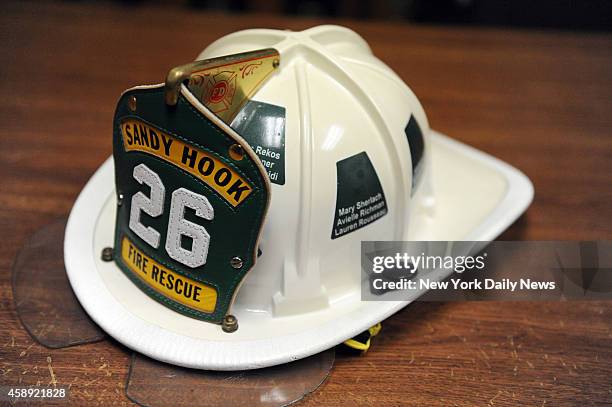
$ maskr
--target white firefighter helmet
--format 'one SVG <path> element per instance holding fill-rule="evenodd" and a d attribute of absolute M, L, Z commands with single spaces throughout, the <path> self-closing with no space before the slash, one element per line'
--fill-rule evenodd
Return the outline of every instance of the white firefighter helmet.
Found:
<path fill-rule="evenodd" d="M 274 137 L 277 128 L 284 125 L 285 138 L 284 147 L 284 184 L 272 180 L 271 202 L 260 245 L 263 254 L 245 280 L 236 300 L 236 305 L 276 317 L 328 309 L 330 305 L 348 297 L 359 298 L 360 241 L 365 240 L 410 240 L 411 207 L 434 202 L 426 180 L 414 181 L 417 195 L 411 200 L 414 169 L 421 169 L 425 162 L 412 165 L 410 147 L 420 152 L 413 157 L 423 161 L 422 135 L 430 133 L 427 118 L 415 95 L 392 70 L 374 56 L 366 42 L 351 30 L 336 26 L 320 26 L 301 32 L 270 30 L 246 30 L 229 35 L 211 44 L 197 58 L 204 59 L 243 52 L 264 47 L 274 47 L 281 55 L 281 67 L 254 97 L 255 101 L 284 108 L 284 118 L 274 118 L 264 115 L 262 121 L 272 123 L 264 137 Z M 364 183 L 355 172 L 372 172 L 381 185 L 365 189 L 363 196 L 350 197 L 349 185 L 339 184 L 338 177 L 355 177 L 356 182 Z M 365 206 L 370 212 L 366 215 L 343 216 L 343 209 L 370 199 L 372 204 Z M 412 135 L 417 141 L 408 138 L 405 131 L 411 118 L 418 134 Z M 265 159 L 271 166 L 273 176 L 279 160 Z M 339 162 L 346 163 L 348 168 L 337 167 Z M 240 125 L 241 114 L 233 122 Z M 253 145 L 260 152 L 261 145 Z"/>
<path fill-rule="evenodd" d="M 205 59 L 265 48 L 275 48 L 281 56 L 279 68 L 248 102 L 231 124 L 259 157 L 270 178 L 270 204 L 259 243 L 260 257 L 240 286 L 230 312 L 239 320 L 239 329 L 228 335 L 219 326 L 176 313 L 149 298 L 121 273 L 115 263 L 101 261 L 99 254 L 104 247 L 112 246 L 116 205 L 112 161 L 107 161 L 92 178 L 75 203 L 66 231 L 65 246 L 66 268 L 75 293 L 91 317 L 112 336 L 132 349 L 163 361 L 189 367 L 220 370 L 250 369 L 289 362 L 324 350 L 355 336 L 406 306 L 410 301 L 361 302 L 361 241 L 444 240 L 489 240 L 495 238 L 523 212 L 533 197 L 532 185 L 522 173 L 499 160 L 431 131 L 424 110 L 415 95 L 391 69 L 373 55 L 367 43 L 353 31 L 339 26 L 321 26 L 300 32 L 261 29 L 238 31 L 211 44 L 197 58 Z M 202 107 L 202 113 L 217 121 L 213 114 Z"/>

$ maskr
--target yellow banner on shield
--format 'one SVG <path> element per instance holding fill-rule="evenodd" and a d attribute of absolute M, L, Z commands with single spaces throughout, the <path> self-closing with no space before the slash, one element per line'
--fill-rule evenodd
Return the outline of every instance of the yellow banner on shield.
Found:
<path fill-rule="evenodd" d="M 124 262 L 132 272 L 148 286 L 162 295 L 190 308 L 207 313 L 212 313 L 215 309 L 217 301 L 217 292 L 215 288 L 181 275 L 163 266 L 137 248 L 127 237 L 123 237 L 122 242 L 121 254 Z"/>
<path fill-rule="evenodd" d="M 187 143 L 137 119 L 128 119 L 121 122 L 121 130 L 125 151 L 139 151 L 148 153 L 163 159 L 184 170 L 203 181 L 214 189 L 230 204 L 235 207 L 244 201 L 253 191 L 253 186 L 233 168 L 223 163 L 212 154 L 192 146 Z"/>

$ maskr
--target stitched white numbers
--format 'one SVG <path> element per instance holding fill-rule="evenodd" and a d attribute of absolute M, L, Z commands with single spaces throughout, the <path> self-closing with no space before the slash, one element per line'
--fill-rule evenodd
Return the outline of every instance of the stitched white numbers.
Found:
<path fill-rule="evenodd" d="M 214 216 L 214 211 L 210 203 L 207 198 L 184 188 L 179 188 L 172 193 L 172 196 L 166 243 L 165 247 L 170 257 L 179 262 L 193 268 L 198 267 L 205 264 L 209 246 L 210 236 L 204 227 L 200 225 L 189 221 L 184 218 L 185 206 L 195 210 L 196 215 L 208 220 L 212 220 Z M 186 236 L 192 239 L 192 246 L 191 250 L 184 249 L 181 244 L 182 236 Z"/>
<path fill-rule="evenodd" d="M 161 180 L 157 174 L 144 164 L 140 164 L 133 169 L 133 177 L 141 184 L 147 184 L 150 188 L 150 198 L 140 191 L 132 196 L 131 206 L 129 228 L 148 244 L 155 248 L 159 248 L 160 233 L 153 228 L 144 226 L 140 221 L 140 214 L 141 210 L 152 217 L 159 217 L 163 212 L 163 206 L 164 202 L 165 188 Z"/>
<path fill-rule="evenodd" d="M 179 188 L 172 193 L 172 195 L 165 247 L 168 254 L 172 259 L 192 268 L 203 266 L 206 262 L 210 240 L 210 235 L 203 226 L 185 219 L 185 208 L 195 209 L 195 215 L 207 220 L 213 220 L 215 211 L 206 197 L 184 188 Z M 160 240 L 160 233 L 153 228 L 144 226 L 139 219 L 141 210 L 152 217 L 160 216 L 163 212 L 165 189 L 163 183 L 157 174 L 144 164 L 140 164 L 134 168 L 133 176 L 139 183 L 148 185 L 151 191 L 149 197 L 139 191 L 132 198 L 129 225 L 130 229 L 151 246 L 158 249 Z M 183 236 L 191 239 L 191 250 L 182 246 Z"/>

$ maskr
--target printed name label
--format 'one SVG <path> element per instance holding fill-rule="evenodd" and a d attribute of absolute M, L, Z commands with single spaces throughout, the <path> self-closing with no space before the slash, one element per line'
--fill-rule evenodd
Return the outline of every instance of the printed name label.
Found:
<path fill-rule="evenodd" d="M 284 107 L 257 101 L 251 100 L 244 106 L 231 123 L 231 127 L 235 130 L 247 141 L 259 158 L 267 173 L 271 182 L 280 185 L 285 185 L 285 136 L 286 112 Z"/>
<path fill-rule="evenodd" d="M 228 203 L 235 207 L 244 201 L 253 191 L 253 186 L 232 168 L 226 165 L 211 154 L 193 147 L 179 139 L 169 135 L 137 119 L 129 119 L 121 122 L 121 132 L 125 151 L 138 151 L 150 154 L 165 160 L 182 169 L 206 183 L 222 196 Z"/>
<path fill-rule="evenodd" d="M 163 266 L 137 248 L 127 237 L 123 237 L 121 254 L 124 262 L 130 270 L 148 286 L 164 296 L 173 300 L 187 307 L 211 314 L 215 309 L 217 301 L 217 292 L 214 288 L 179 274 Z"/>
<path fill-rule="evenodd" d="M 375 170 L 367 154 L 363 152 L 337 162 L 337 187 L 336 208 L 332 230 L 331 238 L 335 239 L 366 226 L 387 214 L 387 206 L 383 190 Z"/>

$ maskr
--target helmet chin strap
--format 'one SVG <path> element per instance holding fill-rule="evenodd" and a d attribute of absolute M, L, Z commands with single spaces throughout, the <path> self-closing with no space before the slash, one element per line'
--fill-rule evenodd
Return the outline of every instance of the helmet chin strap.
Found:
<path fill-rule="evenodd" d="M 371 338 L 379 334 L 382 329 L 382 324 L 378 323 L 367 330 L 352 338 L 343 342 L 343 345 L 352 351 L 356 351 L 362 354 L 364 354 L 370 349 L 371 345 Z"/>

